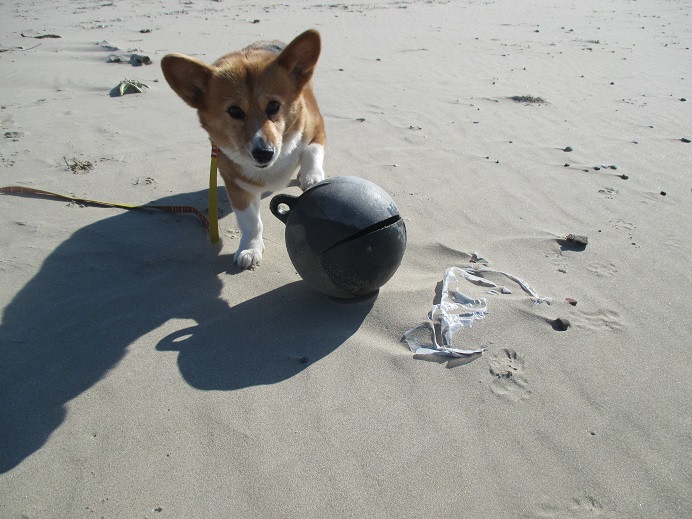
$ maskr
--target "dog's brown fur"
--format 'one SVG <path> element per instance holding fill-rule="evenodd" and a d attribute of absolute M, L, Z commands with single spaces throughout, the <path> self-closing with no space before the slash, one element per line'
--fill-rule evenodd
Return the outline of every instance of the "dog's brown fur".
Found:
<path fill-rule="evenodd" d="M 226 54 L 210 66 L 194 58 L 178 54 L 168 54 L 161 62 L 164 75 L 171 87 L 187 104 L 196 109 L 202 126 L 221 151 L 218 159 L 219 169 L 243 234 L 235 260 L 242 268 L 252 267 L 260 260 L 263 246 L 261 237 L 262 225 L 258 211 L 259 193 L 285 187 L 299 164 L 301 188 L 306 189 L 323 178 L 322 161 L 326 139 L 323 121 L 312 88 L 312 75 L 321 50 L 320 34 L 310 29 L 285 46 L 279 42 L 258 42 L 238 51 Z"/>

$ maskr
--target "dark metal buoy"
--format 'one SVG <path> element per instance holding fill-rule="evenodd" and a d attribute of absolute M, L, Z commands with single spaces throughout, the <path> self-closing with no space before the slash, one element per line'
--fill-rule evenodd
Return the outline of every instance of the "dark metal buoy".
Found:
<path fill-rule="evenodd" d="M 377 185 L 358 177 L 336 177 L 318 183 L 299 196 L 279 194 L 272 198 L 270 208 L 273 214 L 286 224 L 285 237 L 289 257 L 300 276 L 312 287 L 328 295 L 340 298 L 351 298 L 369 294 L 377 290 L 391 278 L 401 263 L 406 245 L 406 228 L 395 204 L 389 195 Z"/>

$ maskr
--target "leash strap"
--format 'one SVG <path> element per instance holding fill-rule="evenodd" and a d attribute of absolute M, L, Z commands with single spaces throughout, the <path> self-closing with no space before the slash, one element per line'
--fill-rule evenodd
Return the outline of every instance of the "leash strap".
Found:
<path fill-rule="evenodd" d="M 196 208 L 192 206 L 152 205 L 136 205 L 101 201 L 75 197 L 22 186 L 12 186 L 0 187 L 0 194 L 19 195 L 25 194 L 42 196 L 59 199 L 92 206 L 120 208 L 130 210 L 154 209 L 166 212 L 182 214 L 193 214 L 198 217 L 209 233 L 211 243 L 219 243 L 218 214 L 217 178 L 218 159 L 218 148 L 212 143 L 209 187 L 209 218 Z"/>
<path fill-rule="evenodd" d="M 211 243 L 215 244 L 219 242 L 218 213 L 217 179 L 218 158 L 217 158 L 219 150 L 217 146 L 212 143 L 211 154 L 210 176 L 209 179 L 209 221 L 207 227 L 210 237 Z"/>
<path fill-rule="evenodd" d="M 194 214 L 200 219 L 205 228 L 210 229 L 210 223 L 206 216 L 196 208 L 191 206 L 151 205 L 136 205 L 107 202 L 75 197 L 27 187 L 17 186 L 8 186 L 6 187 L 0 187 L 0 193 L 11 195 L 17 195 L 26 194 L 44 196 L 89 205 L 101 207 L 111 207 L 131 210 L 154 209 L 173 213 Z"/>

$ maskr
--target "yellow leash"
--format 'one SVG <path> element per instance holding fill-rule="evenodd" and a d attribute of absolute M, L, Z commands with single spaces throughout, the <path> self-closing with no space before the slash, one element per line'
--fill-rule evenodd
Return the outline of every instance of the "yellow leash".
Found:
<path fill-rule="evenodd" d="M 215 244 L 219 242 L 218 215 L 217 177 L 218 161 L 217 157 L 219 150 L 212 141 L 210 173 L 209 182 L 209 227 L 208 227 L 211 243 Z"/>
<path fill-rule="evenodd" d="M 22 186 L 12 186 L 0 187 L 0 193 L 11 195 L 29 194 L 50 197 L 88 205 L 119 208 L 131 210 L 146 209 L 152 209 L 175 213 L 184 213 L 196 215 L 208 231 L 210 236 L 210 241 L 215 244 L 219 242 L 218 215 L 217 176 L 218 161 L 217 160 L 218 149 L 212 142 L 209 188 L 209 211 L 208 218 L 197 208 L 190 206 L 156 205 L 136 205 L 101 201 L 75 197 Z"/>

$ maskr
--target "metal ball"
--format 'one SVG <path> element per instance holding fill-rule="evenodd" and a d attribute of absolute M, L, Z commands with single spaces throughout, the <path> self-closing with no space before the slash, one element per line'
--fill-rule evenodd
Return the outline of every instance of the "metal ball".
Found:
<path fill-rule="evenodd" d="M 406 245 L 406 228 L 397 208 L 390 196 L 378 186 L 362 178 L 345 176 L 328 179 L 313 186 L 299 196 L 280 194 L 273 197 L 270 204 L 271 212 L 286 224 L 285 237 L 288 254 L 299 275 L 312 287 L 328 295 L 339 298 L 353 298 L 373 293 L 381 287 L 394 275 L 402 260 Z"/>

